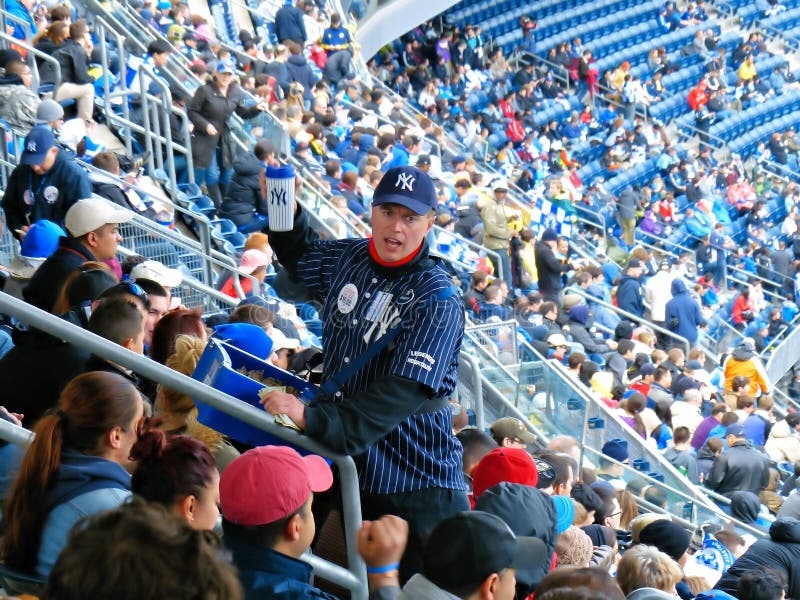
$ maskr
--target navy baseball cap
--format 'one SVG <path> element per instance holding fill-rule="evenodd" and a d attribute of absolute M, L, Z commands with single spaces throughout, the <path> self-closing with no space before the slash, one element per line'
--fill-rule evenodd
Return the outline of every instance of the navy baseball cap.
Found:
<path fill-rule="evenodd" d="M 29 133 L 24 142 L 24 150 L 20 159 L 21 164 L 30 165 L 38 165 L 43 162 L 48 152 L 55 144 L 53 133 L 48 127 L 36 126 Z"/>
<path fill-rule="evenodd" d="M 393 167 L 387 171 L 380 181 L 374 192 L 372 205 L 377 206 L 390 203 L 401 205 L 420 215 L 424 215 L 437 208 L 437 200 L 435 187 L 430 177 L 420 169 L 410 166 Z"/>

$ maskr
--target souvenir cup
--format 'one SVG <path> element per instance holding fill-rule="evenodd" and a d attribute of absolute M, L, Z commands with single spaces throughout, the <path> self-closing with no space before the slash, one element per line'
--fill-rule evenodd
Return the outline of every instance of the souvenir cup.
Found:
<path fill-rule="evenodd" d="M 291 231 L 293 227 L 294 215 L 295 181 L 295 169 L 290 165 L 283 165 L 277 168 L 268 166 L 266 170 L 267 204 L 268 208 L 269 228 L 274 231 Z"/>

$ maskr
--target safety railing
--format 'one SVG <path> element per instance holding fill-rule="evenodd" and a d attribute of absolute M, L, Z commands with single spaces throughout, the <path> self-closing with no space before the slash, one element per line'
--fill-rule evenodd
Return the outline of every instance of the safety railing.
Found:
<path fill-rule="evenodd" d="M 517 332 L 517 323 L 513 320 L 476 324 L 469 324 L 465 329 L 465 336 L 469 337 L 493 354 L 501 365 L 515 365 L 519 362 Z"/>
<path fill-rule="evenodd" d="M 800 361 L 800 327 L 794 327 L 772 352 L 765 366 L 766 371 L 770 381 L 775 384 L 794 366 Z"/>
<path fill-rule="evenodd" d="M 689 341 L 677 334 L 655 324 L 644 317 L 640 317 L 610 304 L 587 293 L 584 289 L 577 286 L 570 286 L 564 289 L 564 293 L 576 294 L 584 298 L 587 303 L 596 304 L 604 307 L 632 322 L 643 325 L 660 334 L 674 341 L 675 346 L 680 347 L 687 356 L 690 349 Z"/>
<path fill-rule="evenodd" d="M 25 38 L 19 41 L 27 43 L 28 45 L 32 45 L 33 41 L 33 33 L 30 24 L 26 21 L 12 14 L 4 9 L 0 10 L 0 27 L 2 27 L 1 31 L 6 33 L 10 23 L 16 26 L 20 26 L 23 30 L 25 34 Z"/>
<path fill-rule="evenodd" d="M 274 418 L 265 412 L 222 392 L 137 354 L 55 316 L 27 304 L 4 293 L 0 293 L 0 312 L 10 315 L 32 327 L 39 329 L 131 370 L 149 379 L 182 392 L 203 403 L 283 440 L 329 459 L 334 462 L 339 472 L 343 505 L 343 517 L 348 565 L 346 569 L 317 557 L 312 563 L 318 575 L 349 590 L 353 599 L 366 600 L 368 587 L 365 566 L 357 551 L 356 537 L 361 525 L 361 513 L 358 478 L 354 462 L 349 456 L 334 453 L 312 439 L 275 424 Z M 26 433 L 3 426 L 0 433 L 10 430 L 11 441 L 25 442 Z"/>

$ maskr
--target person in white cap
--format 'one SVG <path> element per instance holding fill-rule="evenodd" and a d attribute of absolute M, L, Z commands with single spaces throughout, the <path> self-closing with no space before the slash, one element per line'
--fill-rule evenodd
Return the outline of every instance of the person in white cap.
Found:
<path fill-rule="evenodd" d="M 170 268 L 158 261 L 152 260 L 147 260 L 133 267 L 130 275 L 131 279 L 148 279 L 154 281 L 163 287 L 169 292 L 173 288 L 181 286 L 183 276 L 181 270 Z"/>
<path fill-rule="evenodd" d="M 118 226 L 133 219 L 133 213 L 118 207 L 104 200 L 96 198 L 89 198 L 75 203 L 66 213 L 65 228 L 68 235 L 60 238 L 58 248 L 39 268 L 23 291 L 23 296 L 26 301 L 44 310 L 50 311 L 53 307 L 64 283 L 71 273 L 78 270 L 85 262 L 110 260 L 115 257 L 118 245 L 122 240 Z"/>
<path fill-rule="evenodd" d="M 272 362 L 281 369 L 287 370 L 291 359 L 297 351 L 300 346 L 300 341 L 295 338 L 289 338 L 279 329 L 273 327 L 267 332 L 273 343 L 272 349 L 278 358 Z"/>

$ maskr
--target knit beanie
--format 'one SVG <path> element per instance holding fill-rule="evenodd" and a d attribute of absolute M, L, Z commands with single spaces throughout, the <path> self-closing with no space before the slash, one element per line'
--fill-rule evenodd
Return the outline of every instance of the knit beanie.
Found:
<path fill-rule="evenodd" d="M 657 520 L 644 527 L 641 531 L 639 537 L 641 543 L 653 546 L 670 556 L 673 560 L 677 561 L 682 557 L 689 547 L 690 543 L 690 535 L 683 527 L 671 521 L 661 520 Z"/>
<path fill-rule="evenodd" d="M 557 527 L 557 533 L 560 534 L 567 530 L 573 523 L 575 512 L 574 502 L 571 498 L 563 496 L 553 496 L 552 499 L 556 512 L 557 519 L 556 523 Z"/>
<path fill-rule="evenodd" d="M 556 544 L 556 553 L 558 557 L 558 566 L 566 566 L 587 567 L 594 551 L 592 541 L 586 533 L 576 526 L 571 526 L 558 536 Z"/>

